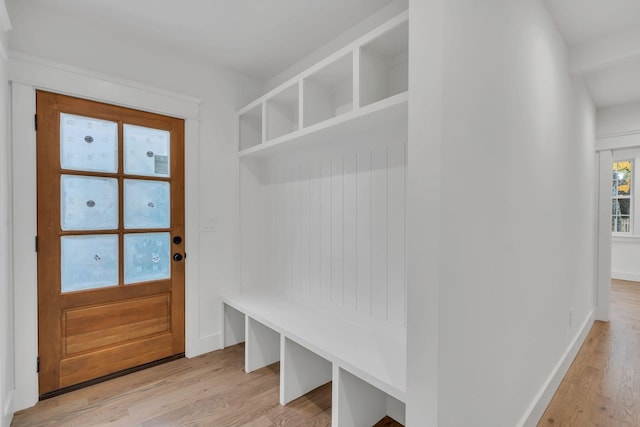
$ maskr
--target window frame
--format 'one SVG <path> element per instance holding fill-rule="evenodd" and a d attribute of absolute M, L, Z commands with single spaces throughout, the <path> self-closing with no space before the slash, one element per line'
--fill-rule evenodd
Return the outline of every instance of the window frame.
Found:
<path fill-rule="evenodd" d="M 615 177 L 613 174 L 615 173 L 614 164 L 628 162 L 630 166 L 628 181 L 629 181 L 629 188 L 628 195 L 613 195 L 613 191 L 612 194 L 611 229 L 612 236 L 634 236 L 634 214 L 635 210 L 634 207 L 635 177 L 635 158 L 631 158 L 617 159 L 612 162 L 612 184 L 613 186 Z M 614 221 L 613 203 L 617 200 L 622 200 L 629 200 L 629 212 L 628 216 L 629 220 L 629 224 L 628 231 L 615 231 L 613 228 Z"/>

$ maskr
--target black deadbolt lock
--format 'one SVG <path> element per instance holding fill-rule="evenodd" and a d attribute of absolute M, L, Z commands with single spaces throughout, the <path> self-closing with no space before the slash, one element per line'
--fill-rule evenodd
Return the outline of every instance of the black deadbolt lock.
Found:
<path fill-rule="evenodd" d="M 182 243 L 182 238 L 179 236 L 175 236 L 173 239 L 173 243 L 177 245 L 181 243 Z"/>

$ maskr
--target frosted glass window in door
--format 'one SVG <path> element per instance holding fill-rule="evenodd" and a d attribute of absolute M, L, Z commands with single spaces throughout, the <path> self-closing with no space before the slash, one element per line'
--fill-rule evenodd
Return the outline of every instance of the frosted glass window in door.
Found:
<path fill-rule="evenodd" d="M 126 229 L 170 228 L 170 183 L 162 181 L 157 181 L 124 179 L 124 225 Z"/>
<path fill-rule="evenodd" d="M 167 232 L 156 233 L 124 234 L 124 280 L 125 284 L 129 284 L 154 280 L 170 279 L 170 234 Z"/>
<path fill-rule="evenodd" d="M 108 178 L 67 175 L 61 175 L 61 227 L 63 231 L 78 230 L 101 230 L 116 229 L 118 225 L 118 179 Z"/>
<path fill-rule="evenodd" d="M 61 284 L 62 292 L 67 292 L 113 286 L 118 285 L 118 235 L 86 235 L 82 236 L 61 236 Z"/>
<path fill-rule="evenodd" d="M 124 124 L 124 170 L 126 174 L 150 176 L 155 176 L 168 177 L 170 173 L 170 132 L 163 130 Z"/>
<path fill-rule="evenodd" d="M 60 118 L 60 159 L 62 169 L 114 173 L 118 171 L 118 131 L 117 123 L 98 119 L 61 113 Z"/>

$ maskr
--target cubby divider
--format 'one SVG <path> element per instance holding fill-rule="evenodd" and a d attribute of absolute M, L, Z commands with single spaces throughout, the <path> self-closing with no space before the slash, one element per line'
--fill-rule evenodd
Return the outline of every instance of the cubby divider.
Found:
<path fill-rule="evenodd" d="M 280 403 L 284 405 L 325 384 L 332 380 L 332 363 L 288 338 L 283 336 L 281 339 L 281 359 L 280 382 Z"/>
<path fill-rule="evenodd" d="M 280 334 L 259 322 L 247 316 L 246 327 L 245 364 L 245 371 L 248 373 L 277 362 L 280 360 Z"/>

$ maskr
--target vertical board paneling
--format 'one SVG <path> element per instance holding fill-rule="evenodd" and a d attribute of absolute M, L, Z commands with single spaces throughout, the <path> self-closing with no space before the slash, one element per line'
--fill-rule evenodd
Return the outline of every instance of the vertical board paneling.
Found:
<path fill-rule="evenodd" d="M 321 198 L 320 203 L 321 229 L 320 235 L 321 243 L 320 253 L 321 267 L 320 275 L 321 289 L 320 295 L 323 300 L 330 300 L 331 296 L 331 278 L 332 268 L 331 263 L 332 259 L 331 252 L 332 247 L 331 242 L 332 233 L 331 190 L 331 158 L 326 159 L 322 159 L 320 165 L 321 169 L 320 172 L 321 176 L 320 181 Z"/>
<path fill-rule="evenodd" d="M 289 168 L 285 168 L 283 173 L 284 187 L 284 203 L 285 211 L 283 217 L 284 221 L 284 231 L 283 235 L 284 239 L 284 245 L 286 256 L 284 261 L 285 273 L 284 283 L 286 289 L 291 290 L 292 288 L 293 264 L 294 242 L 293 213 L 293 190 L 292 179 L 293 171 Z"/>
<path fill-rule="evenodd" d="M 349 311 L 354 312 L 357 310 L 356 302 L 357 296 L 356 292 L 357 282 L 357 178 L 357 154 L 349 154 L 344 157 L 344 266 L 344 279 L 343 288 L 344 308 Z"/>
<path fill-rule="evenodd" d="M 309 175 L 310 171 L 310 165 L 306 162 L 301 169 L 300 184 L 301 188 L 300 197 L 300 207 L 301 211 L 300 222 L 300 241 L 301 245 L 300 250 L 300 274 L 301 276 L 300 281 L 301 293 L 306 296 L 309 296 L 310 254 L 310 181 Z"/>
<path fill-rule="evenodd" d="M 372 152 L 368 150 L 357 154 L 357 167 L 358 171 L 357 184 L 357 295 L 357 311 L 362 314 L 370 315 L 372 308 L 371 304 L 372 284 L 372 212 L 371 208 L 372 204 L 372 174 L 371 169 L 372 163 Z"/>
<path fill-rule="evenodd" d="M 388 251 L 388 203 L 388 172 L 387 168 L 388 154 L 386 147 L 381 150 L 374 150 L 372 158 L 372 297 L 372 311 L 374 318 L 387 320 L 387 293 L 388 271 L 387 267 Z"/>
<path fill-rule="evenodd" d="M 300 166 L 295 166 L 291 172 L 291 217 L 290 226 L 292 234 L 291 269 L 292 272 L 291 277 L 292 282 L 290 287 L 295 291 L 301 290 L 301 251 L 302 247 L 301 240 L 301 221 L 302 217 L 301 212 L 301 180 Z"/>
<path fill-rule="evenodd" d="M 342 157 L 332 157 L 331 162 L 331 220 L 332 224 L 331 239 L 331 299 L 337 306 L 342 306 L 343 301 L 344 261 L 344 166 Z"/>
<path fill-rule="evenodd" d="M 405 172 L 406 156 L 406 144 L 399 144 L 389 147 L 388 172 L 388 240 L 388 287 L 387 304 L 388 320 L 400 324 L 405 324 L 406 288 L 405 241 L 406 237 L 405 228 L 405 194 L 406 176 Z"/>
<path fill-rule="evenodd" d="M 310 214 L 310 226 L 309 253 L 310 258 L 309 262 L 310 266 L 309 270 L 310 282 L 310 294 L 313 299 L 321 299 L 321 201 L 321 172 L 320 161 L 310 163 L 309 190 Z"/>
<path fill-rule="evenodd" d="M 329 304 L 345 313 L 400 324 L 405 324 L 406 289 L 405 242 L 406 143 L 365 149 L 354 152 L 311 160 L 289 159 L 278 165 L 270 165 L 267 206 L 271 211 L 267 213 L 253 212 L 252 215 L 264 215 L 272 218 L 263 224 L 270 225 L 264 256 L 270 260 L 274 285 L 283 287 L 295 295 L 320 304 Z"/>

